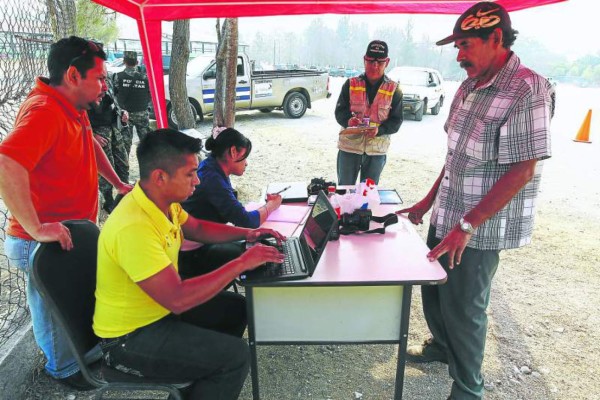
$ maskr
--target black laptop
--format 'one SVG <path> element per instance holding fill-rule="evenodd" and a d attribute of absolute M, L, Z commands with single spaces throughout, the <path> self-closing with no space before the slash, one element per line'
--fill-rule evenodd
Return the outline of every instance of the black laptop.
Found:
<path fill-rule="evenodd" d="M 315 202 L 312 206 L 299 237 L 291 237 L 282 243 L 280 250 L 285 256 L 285 260 L 282 264 L 268 263 L 255 269 L 241 274 L 239 278 L 242 283 L 261 283 L 303 279 L 312 275 L 329 239 L 334 224 L 337 220 L 337 216 L 324 192 L 320 191 Z M 276 245 L 276 240 L 270 237 L 271 244 Z"/>

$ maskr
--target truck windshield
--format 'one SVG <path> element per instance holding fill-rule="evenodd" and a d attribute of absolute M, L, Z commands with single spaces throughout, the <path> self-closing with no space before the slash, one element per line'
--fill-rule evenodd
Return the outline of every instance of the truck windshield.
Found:
<path fill-rule="evenodd" d="M 195 77 L 200 76 L 207 66 L 211 63 L 214 58 L 211 56 L 204 56 L 200 55 L 202 56 L 198 56 L 189 62 L 187 68 L 187 75 Z"/>

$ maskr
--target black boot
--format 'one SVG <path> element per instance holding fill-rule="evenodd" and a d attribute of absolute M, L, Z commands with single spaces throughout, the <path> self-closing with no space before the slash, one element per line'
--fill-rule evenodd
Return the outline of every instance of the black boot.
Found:
<path fill-rule="evenodd" d="M 102 207 L 102 209 L 107 212 L 106 213 L 110 214 L 112 211 L 114 207 L 114 201 L 112 193 L 112 189 L 111 191 L 106 191 L 102 193 L 104 198 L 104 203 Z"/>

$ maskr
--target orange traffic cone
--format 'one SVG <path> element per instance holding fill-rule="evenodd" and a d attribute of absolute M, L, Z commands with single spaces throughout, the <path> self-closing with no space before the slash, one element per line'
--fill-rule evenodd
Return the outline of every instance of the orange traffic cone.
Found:
<path fill-rule="evenodd" d="M 572 139 L 577 142 L 590 143 L 589 139 L 590 129 L 592 110 L 590 109 L 587 114 L 581 127 L 575 139 Z"/>

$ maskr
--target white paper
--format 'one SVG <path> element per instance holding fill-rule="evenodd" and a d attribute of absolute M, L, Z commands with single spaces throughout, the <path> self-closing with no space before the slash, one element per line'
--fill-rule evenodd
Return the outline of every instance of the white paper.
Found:
<path fill-rule="evenodd" d="M 269 214 L 267 221 L 278 222 L 287 222 L 300 223 L 306 214 L 308 209 L 305 207 L 301 206 L 281 205 L 280 207 Z"/>

